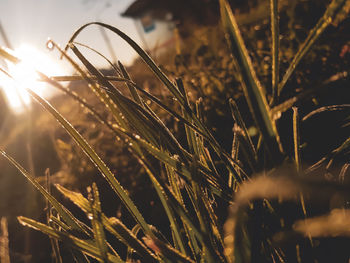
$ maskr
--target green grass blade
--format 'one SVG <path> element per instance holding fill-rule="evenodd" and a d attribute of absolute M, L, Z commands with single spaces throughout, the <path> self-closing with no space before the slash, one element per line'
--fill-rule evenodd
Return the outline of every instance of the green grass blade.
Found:
<path fill-rule="evenodd" d="M 213 239 L 213 235 L 211 229 L 211 223 L 209 217 L 208 212 L 204 204 L 203 194 L 203 190 L 199 184 L 194 181 L 192 181 L 193 198 L 191 198 L 192 203 L 195 209 L 199 223 L 201 231 L 203 234 L 205 239 L 209 241 L 203 252 L 209 263 L 210 262 L 221 262 L 218 257 L 218 251 L 214 248 L 219 248 L 215 244 Z M 194 177 L 198 176 L 197 172 L 196 163 L 196 159 L 194 159 L 192 166 L 192 173 Z"/>
<path fill-rule="evenodd" d="M 220 0 L 220 8 L 223 25 L 227 33 L 228 41 L 231 47 L 231 50 L 239 66 L 241 75 L 243 80 L 242 84 L 245 96 L 258 128 L 262 134 L 267 149 L 274 162 L 279 163 L 282 159 L 282 148 L 279 141 L 279 138 L 275 124 L 271 119 L 269 106 L 268 106 L 263 89 L 257 77 L 239 29 L 236 20 L 228 3 L 226 0 Z"/>
<path fill-rule="evenodd" d="M 152 101 L 154 102 L 160 107 L 164 110 L 171 115 L 180 122 L 187 126 L 202 136 L 207 140 L 209 141 L 212 139 L 207 136 L 205 131 L 191 123 L 190 121 L 184 118 L 180 115 L 171 109 L 163 103 L 157 98 L 148 92 L 144 90 L 134 83 L 129 83 L 134 86 L 134 88 L 141 92 L 144 95 Z"/>
<path fill-rule="evenodd" d="M 297 172 L 300 172 L 301 170 L 300 148 L 300 139 L 299 120 L 299 116 L 298 109 L 295 107 L 293 107 L 293 130 L 294 148 L 294 158 L 297 169 Z"/>
<path fill-rule="evenodd" d="M 160 123 L 158 119 L 156 119 L 147 111 L 139 105 L 133 101 L 123 96 L 119 91 L 115 90 L 113 86 L 103 78 L 103 77 L 95 67 L 85 59 L 85 58 L 71 43 L 71 47 L 74 52 L 84 64 L 91 72 L 94 75 L 98 77 L 102 84 L 109 88 L 113 93 L 109 95 L 113 99 L 130 122 L 134 128 L 140 132 L 137 134 L 144 134 L 146 130 L 150 132 L 146 137 L 151 141 L 152 147 L 148 148 L 152 150 L 152 154 L 159 153 L 158 151 L 153 151 L 157 148 L 154 146 L 158 145 L 157 140 L 159 136 L 158 132 L 160 132 L 167 141 L 177 153 L 184 159 L 190 158 L 190 155 L 184 150 L 164 124 Z M 153 134 L 156 129 L 157 133 Z M 215 181 L 218 179 L 211 178 Z M 153 125 L 149 126 L 151 122 Z M 142 114 L 145 114 L 144 118 Z M 157 156 L 163 156 L 162 154 Z M 206 169 L 202 167 L 204 170 Z"/>
<path fill-rule="evenodd" d="M 300 131 L 299 122 L 300 124 L 298 108 L 294 107 L 293 108 L 293 131 L 294 151 L 294 157 L 296 168 L 298 173 L 300 173 L 302 169 L 301 163 L 300 146 Z M 307 217 L 307 213 L 305 204 L 304 200 L 304 196 L 302 192 L 299 193 L 300 199 L 300 201 L 303 212 L 305 218 Z"/>
<path fill-rule="evenodd" d="M 133 262 L 132 259 L 133 250 L 132 247 L 129 246 L 127 250 L 126 262 L 128 263 L 132 263 Z M 136 225 L 132 228 L 131 233 L 133 234 L 137 237 L 139 230 L 140 232 L 140 226 L 138 225 Z"/>
<path fill-rule="evenodd" d="M 185 204 L 181 193 L 179 180 L 178 176 L 173 168 L 166 164 L 165 163 L 166 172 L 168 176 L 168 180 L 173 193 L 178 202 L 185 208 Z M 188 239 L 188 244 L 194 257 L 197 262 L 200 260 L 198 257 L 200 254 L 200 249 L 198 245 L 197 241 L 193 233 L 186 224 L 183 224 L 184 229 L 186 235 Z"/>
<path fill-rule="evenodd" d="M 151 167 L 144 165 L 152 181 L 153 181 L 161 195 L 161 196 L 167 204 L 169 206 L 182 218 L 184 225 L 188 226 L 191 230 L 204 246 L 209 246 L 210 244 L 205 237 L 205 234 L 200 231 L 196 226 L 183 204 L 178 201 L 173 192 L 169 190 L 168 186 L 161 180 L 158 180 L 154 175 L 155 173 L 151 171 Z M 158 244 L 159 240 L 155 239 L 156 245 L 163 249 L 165 254 L 169 256 L 170 255 L 175 256 L 180 258 L 178 259 L 184 258 L 181 260 L 187 260 L 187 257 L 164 243 L 159 243 Z M 143 161 L 142 159 L 141 157 L 141 161 Z"/>
<path fill-rule="evenodd" d="M 160 123 L 154 119 L 152 115 L 137 103 L 124 96 L 108 82 L 100 72 L 87 60 L 73 44 L 70 44 L 71 49 L 93 75 L 97 76 L 100 84 L 109 90 L 109 95 L 114 102 L 122 113 L 138 134 L 142 135 L 154 145 L 158 146 L 158 139 L 161 133 L 168 141 L 173 147 L 178 148 L 182 148 L 167 128 L 163 125 L 159 125 Z M 178 151 L 179 154 L 184 151 Z"/>
<path fill-rule="evenodd" d="M 172 232 L 175 238 L 175 241 L 181 252 L 183 255 L 188 256 L 187 252 L 185 248 L 185 243 L 182 237 L 180 231 L 181 233 L 180 228 L 175 215 L 174 212 L 170 206 L 167 195 L 165 193 L 162 186 L 161 185 L 156 178 L 155 174 L 152 170 L 150 166 L 143 162 L 143 166 L 144 166 L 153 184 L 160 199 L 164 209 L 168 217 L 170 224 Z"/>
<path fill-rule="evenodd" d="M 253 165 L 256 166 L 257 164 L 257 153 L 251 138 L 249 134 L 240 112 L 236 103 L 233 99 L 230 99 L 229 102 L 230 107 L 232 115 L 234 120 L 237 124 L 243 131 L 244 137 L 248 145 L 247 149 L 249 153 L 251 160 L 254 160 Z"/>
<path fill-rule="evenodd" d="M 272 104 L 276 102 L 278 98 L 278 94 L 279 74 L 279 21 L 278 4 L 278 0 L 270 0 L 270 10 L 271 26 L 272 46 L 271 50 L 272 56 Z"/>
<path fill-rule="evenodd" d="M 129 83 L 126 83 L 127 86 L 133 98 L 139 105 L 143 105 L 142 99 L 140 97 L 137 91 L 134 86 Z M 122 63 L 119 61 L 118 60 L 118 64 L 121 71 L 123 77 L 127 79 L 131 80 L 129 75 Z"/>
<path fill-rule="evenodd" d="M 108 252 L 108 248 L 104 231 L 101 216 L 102 218 L 101 206 L 99 194 L 97 186 L 94 182 L 91 191 L 91 198 L 92 200 L 90 202 L 92 219 L 91 220 L 93 228 L 94 233 L 94 237 L 101 255 L 102 261 L 103 262 L 107 262 L 108 260 L 107 254 Z"/>

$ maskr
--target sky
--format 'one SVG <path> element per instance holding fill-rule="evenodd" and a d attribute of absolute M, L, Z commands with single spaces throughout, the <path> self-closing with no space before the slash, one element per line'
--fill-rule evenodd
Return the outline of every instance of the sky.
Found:
<path fill-rule="evenodd" d="M 120 15 L 134 0 L 0 0 L 0 22 L 5 30 L 11 44 L 15 49 L 19 47 L 23 44 L 33 46 L 40 51 L 49 53 L 45 45 L 48 38 L 52 39 L 57 43 L 64 46 L 74 31 L 82 25 L 89 22 L 95 21 L 99 21 L 113 25 L 129 35 L 138 43 L 140 42 L 134 22 L 132 19 L 121 17 Z M 90 26 L 75 40 L 91 46 L 110 58 L 110 53 L 102 36 L 100 31 L 97 26 Z M 117 58 L 127 65 L 131 63 L 136 54 L 125 42 L 116 35 L 112 33 L 107 33 L 110 39 Z M 96 66 L 103 67 L 108 65 L 105 62 L 90 52 L 86 52 L 87 55 Z M 58 52 L 50 52 L 53 58 L 57 60 L 59 56 Z M 4 40 L 0 37 L 0 45 L 4 45 Z"/>

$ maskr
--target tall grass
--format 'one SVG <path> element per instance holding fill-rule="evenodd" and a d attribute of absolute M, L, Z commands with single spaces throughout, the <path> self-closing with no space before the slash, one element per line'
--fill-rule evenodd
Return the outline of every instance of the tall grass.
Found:
<path fill-rule="evenodd" d="M 146 220 L 135 203 L 119 182 L 118 175 L 113 173 L 88 142 L 51 104 L 28 87 L 27 92 L 50 114 L 57 120 L 96 167 L 134 219 L 135 229 L 129 229 L 119 219 L 105 215 L 101 208 L 101 202 L 96 184 L 91 186 L 87 197 L 58 185 L 55 186 L 61 194 L 69 199 L 85 213 L 91 222 L 90 227 L 79 220 L 10 156 L 1 150 L 2 155 L 9 160 L 48 201 L 55 212 L 49 214 L 47 225 L 22 216 L 17 219 L 23 224 L 40 231 L 72 248 L 76 261 L 88 263 L 90 257 L 102 262 L 132 262 L 138 258 L 143 262 L 259 262 L 269 262 L 277 257 L 282 262 L 286 261 L 282 249 L 274 244 L 270 237 L 266 238 L 261 232 L 269 231 L 263 219 L 264 210 L 268 210 L 271 216 L 279 217 L 274 203 L 267 200 L 278 198 L 288 200 L 301 197 L 304 212 L 306 216 L 304 200 L 300 190 L 317 188 L 317 183 L 301 179 L 273 179 L 274 177 L 255 177 L 242 166 L 243 161 L 248 163 L 250 171 L 259 172 L 278 167 L 290 156 L 294 156 L 296 172 L 303 173 L 300 158 L 299 123 L 298 112 L 294 109 L 294 153 L 288 153 L 283 149 L 276 123 L 282 105 L 285 112 L 293 103 L 278 105 L 280 95 L 289 78 L 315 42 L 332 21 L 340 22 L 349 6 L 349 1 L 334 0 L 301 47 L 279 83 L 279 58 L 278 1 L 271 0 L 272 58 L 272 94 L 267 94 L 256 74 L 233 13 L 227 1 L 220 0 L 222 22 L 233 54 L 233 59 L 238 68 L 245 97 L 259 133 L 260 139 L 258 144 L 253 144 L 237 104 L 231 99 L 229 104 L 235 124 L 232 154 L 225 151 L 204 122 L 199 100 L 196 104 L 188 100 L 186 88 L 180 79 L 170 80 L 142 48 L 124 33 L 112 26 L 99 22 L 87 23 L 74 33 L 64 50 L 50 40 L 48 46 L 59 51 L 62 57 L 70 62 L 80 76 L 49 77 L 39 72 L 41 80 L 59 89 L 89 110 L 97 121 L 125 143 L 134 157 L 141 163 L 150 179 L 167 216 L 172 239 L 168 242 L 151 223 Z M 116 76 L 105 76 L 84 56 L 75 40 L 84 29 L 91 26 L 97 26 L 111 31 L 123 39 L 135 50 L 166 89 L 170 92 L 181 111 L 177 112 L 133 82 L 124 66 L 119 62 L 115 67 Z M 59 81 L 84 79 L 113 118 L 112 123 L 79 96 L 62 86 Z M 187 144 L 182 144 L 154 111 L 146 104 L 146 99 L 152 101 L 185 127 Z M 223 229 L 210 201 L 213 196 L 229 203 L 235 195 L 229 219 Z M 319 232 L 313 230 L 312 225 L 327 222 L 328 218 L 311 221 L 297 222 L 293 231 L 310 236 L 320 236 Z M 349 139 L 309 169 L 313 169 L 321 164 L 347 152 L 350 144 Z M 121 241 L 128 253 L 125 259 L 109 244 L 106 232 Z M 16 65 L 20 60 L 2 47 L 0 56 Z M 252 230 L 246 227 L 250 215 L 256 218 L 255 227 L 261 228 L 256 236 L 252 235 Z M 125 95 L 113 84 L 112 80 L 125 82 L 130 94 Z M 339 185 L 329 185 L 344 194 L 344 189 Z M 161 170 L 153 166 L 155 158 L 161 165 Z M 263 148 L 266 152 L 268 161 L 259 153 Z M 322 234 L 327 236 L 335 233 L 332 229 Z M 242 161 L 237 159 L 238 152 L 243 152 Z M 75 60 L 68 53 L 68 49 L 74 53 Z M 273 98 L 272 103 L 268 103 L 267 95 Z M 348 232 L 337 231 L 342 234 L 348 235 Z M 161 176 L 164 170 L 166 177 Z"/>

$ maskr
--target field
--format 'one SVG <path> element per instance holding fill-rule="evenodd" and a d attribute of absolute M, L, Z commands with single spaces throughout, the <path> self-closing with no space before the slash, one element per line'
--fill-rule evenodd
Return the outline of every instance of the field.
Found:
<path fill-rule="evenodd" d="M 38 71 L 38 78 L 49 87 L 60 92 L 47 101 L 28 85 L 25 89 L 36 103 L 25 115 L 15 115 L 9 110 L 1 112 L 0 157 L 0 213 L 1 217 L 0 262 L 254 262 L 349 262 L 350 258 L 350 183 L 349 178 L 350 154 L 350 106 L 349 75 L 350 41 L 349 0 L 315 1 L 254 1 L 229 5 L 230 1 L 220 0 L 216 7 L 211 7 L 217 20 L 209 25 L 195 24 L 190 18 L 176 28 L 174 44 L 162 52 L 147 52 L 126 34 L 114 26 L 100 22 L 91 22 L 78 28 L 65 47 L 61 47 L 53 40 L 48 40 L 47 47 L 70 64 L 76 73 L 68 76 L 48 76 Z M 99 27 L 121 38 L 137 52 L 138 57 L 131 66 L 126 67 L 119 61 L 114 62 L 105 57 L 111 67 L 103 69 L 96 67 L 84 52 L 100 53 L 78 42 L 80 34 L 91 27 Z M 15 67 L 21 65 L 21 58 L 8 48 L 0 47 L 0 56 Z M 7 68 L 0 68 L 3 78 L 16 79 Z"/>

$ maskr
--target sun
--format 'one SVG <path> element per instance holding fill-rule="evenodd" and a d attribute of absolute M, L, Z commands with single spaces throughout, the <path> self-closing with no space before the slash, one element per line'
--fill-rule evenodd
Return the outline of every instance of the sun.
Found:
<path fill-rule="evenodd" d="M 23 44 L 17 49 L 15 49 L 14 54 L 21 59 L 21 62 L 17 64 L 8 63 L 7 66 L 8 73 L 14 78 L 12 79 L 5 76 L 0 76 L 0 86 L 3 90 L 9 105 L 15 113 L 20 113 L 30 106 L 31 102 L 30 96 L 25 89 L 29 88 L 34 91 L 39 95 L 44 97 L 51 96 L 53 92 L 51 88 L 48 88 L 46 83 L 39 81 L 39 77 L 36 71 L 40 71 L 48 76 L 59 75 L 63 75 L 64 73 L 60 64 L 52 61 L 52 59 L 46 54 L 27 44 Z"/>

